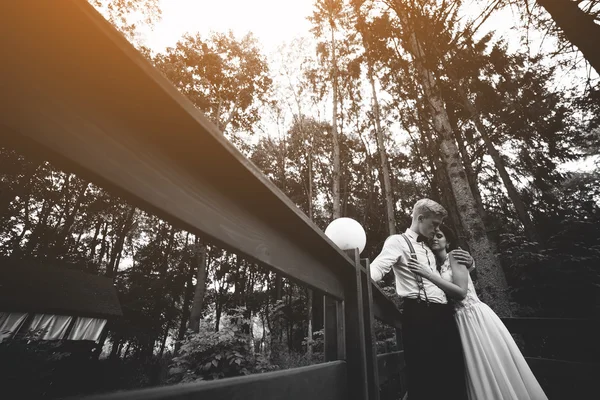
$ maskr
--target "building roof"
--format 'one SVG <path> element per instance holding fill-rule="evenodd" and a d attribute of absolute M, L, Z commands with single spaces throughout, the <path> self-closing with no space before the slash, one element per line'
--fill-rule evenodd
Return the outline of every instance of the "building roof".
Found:
<path fill-rule="evenodd" d="M 108 318 L 122 316 L 122 312 L 116 290 L 110 278 L 103 277 L 64 267 L 58 267 L 38 264 L 28 261 L 16 261 L 0 260 L 0 311 L 9 312 L 22 312 L 53 313 L 63 315 L 71 315 Z"/>

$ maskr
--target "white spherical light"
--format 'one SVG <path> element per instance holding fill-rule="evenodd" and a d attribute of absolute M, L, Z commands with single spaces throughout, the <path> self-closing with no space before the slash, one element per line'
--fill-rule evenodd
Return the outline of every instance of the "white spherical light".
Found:
<path fill-rule="evenodd" d="M 356 220 L 345 217 L 344 217 L 333 220 L 328 226 L 325 231 L 325 235 L 338 246 L 341 250 L 349 250 L 358 248 L 360 253 L 364 250 L 366 243 L 366 234 L 362 226 Z"/>

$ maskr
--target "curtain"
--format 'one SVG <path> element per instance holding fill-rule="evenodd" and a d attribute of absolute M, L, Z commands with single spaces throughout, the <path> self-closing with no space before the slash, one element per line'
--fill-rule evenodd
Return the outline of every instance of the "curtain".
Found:
<path fill-rule="evenodd" d="M 69 335 L 68 339 L 73 340 L 91 340 L 96 341 L 99 339 L 102 332 L 106 324 L 107 320 L 103 319 L 78 317 L 75 322 L 74 326 Z"/>
<path fill-rule="evenodd" d="M 5 339 L 12 337 L 19 329 L 27 317 L 27 313 L 16 313 L 0 312 L 0 343 Z"/>
<path fill-rule="evenodd" d="M 33 319 L 31 324 L 28 329 L 30 331 L 35 331 L 40 330 L 42 331 L 40 339 L 51 340 L 63 339 L 67 329 L 73 317 L 69 316 L 52 315 L 40 314 L 36 314 Z"/>

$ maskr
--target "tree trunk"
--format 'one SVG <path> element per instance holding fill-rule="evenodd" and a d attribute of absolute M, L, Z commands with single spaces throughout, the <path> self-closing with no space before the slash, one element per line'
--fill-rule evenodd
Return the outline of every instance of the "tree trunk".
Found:
<path fill-rule="evenodd" d="M 480 214 L 485 222 L 486 216 L 486 212 L 484 208 L 480 190 L 478 186 L 477 175 L 472 166 L 472 159 L 468 152 L 462 133 L 457 123 L 456 118 L 449 117 L 454 135 L 461 157 L 467 178 L 470 186 Z"/>
<path fill-rule="evenodd" d="M 222 300 L 223 294 L 219 288 L 219 292 L 217 294 L 217 300 L 215 306 L 216 310 L 215 331 L 218 332 L 220 327 L 220 321 L 222 313 L 223 302 Z"/>
<path fill-rule="evenodd" d="M 563 32 L 568 40 L 581 51 L 584 57 L 596 71 L 600 75 L 600 54 L 597 43 L 600 41 L 600 26 L 595 23 L 593 16 L 580 9 L 578 6 L 579 1 L 567 0 L 536 0 L 538 4 L 544 8 L 549 13 L 556 24 Z"/>
<path fill-rule="evenodd" d="M 131 205 L 125 218 L 121 224 L 119 229 L 118 236 L 111 250 L 111 254 L 109 262 L 107 267 L 106 276 L 113 278 L 115 277 L 118 269 L 118 263 L 120 260 L 124 246 L 125 240 L 131 229 L 136 208 Z"/>
<path fill-rule="evenodd" d="M 158 357 L 161 358 L 163 357 L 164 351 L 166 346 L 166 342 L 168 338 L 169 330 L 170 329 L 169 324 L 167 324 L 161 343 L 161 345 Z"/>
<path fill-rule="evenodd" d="M 471 253 L 476 261 L 478 270 L 478 286 L 482 299 L 495 309 L 498 315 L 505 317 L 512 315 L 507 289 L 508 287 L 504 273 L 497 259 L 493 253 L 483 222 L 477 211 L 477 206 L 464 170 L 454 138 L 449 118 L 443 103 L 440 91 L 434 76 L 425 66 L 425 55 L 415 33 L 411 30 L 408 44 L 414 59 L 414 64 L 419 74 L 422 87 L 429 105 L 434 127 L 440 138 L 440 150 L 444 164 L 452 189 L 462 224 L 465 230 Z"/>
<path fill-rule="evenodd" d="M 90 243 L 89 254 L 90 259 L 94 261 L 95 253 L 95 248 L 97 244 L 97 241 L 100 230 L 103 220 L 98 217 L 98 221 L 96 223 L 94 230 L 94 234 L 92 239 Z"/>
<path fill-rule="evenodd" d="M 506 189 L 510 199 L 517 212 L 518 217 L 523 225 L 526 237 L 533 242 L 541 243 L 541 241 L 534 224 L 529 215 L 519 193 L 514 184 L 505 166 L 501 156 L 491 140 L 490 136 L 487 129 L 481 119 L 478 111 L 474 104 L 470 101 L 462 88 L 458 85 L 457 91 L 461 97 L 464 106 L 469 113 L 485 143 L 488 153 L 491 157 Z"/>
<path fill-rule="evenodd" d="M 9 208 L 10 204 L 17 196 L 22 197 L 24 193 L 31 190 L 31 181 L 37 170 L 38 166 L 37 164 L 29 163 L 25 169 L 23 176 L 19 179 L 15 176 L 11 177 L 11 181 L 16 182 L 12 185 L 5 184 L 0 188 L 0 217 L 2 218 L 9 215 Z"/>
<path fill-rule="evenodd" d="M 60 234 L 57 239 L 56 244 L 56 250 L 57 256 L 61 252 L 65 251 L 68 245 L 68 237 L 70 233 L 76 217 L 80 209 L 85 196 L 86 191 L 89 186 L 89 182 L 84 182 L 76 198 L 75 203 L 72 208 L 67 214 L 63 227 Z"/>
<path fill-rule="evenodd" d="M 368 76 L 372 90 L 373 102 L 373 109 L 375 130 L 377 146 L 383 183 L 383 191 L 386 208 L 386 219 L 389 235 L 393 235 L 396 234 L 395 210 L 393 192 L 391 181 L 391 177 L 388 158 L 385 146 L 384 135 L 381 126 L 380 110 L 375 83 L 373 69 L 369 62 L 368 71 Z"/>
<path fill-rule="evenodd" d="M 440 193 L 440 200 L 447 210 L 449 215 L 448 217 L 457 233 L 459 243 L 462 247 L 462 243 L 466 241 L 466 233 L 461 220 L 459 211 L 453 193 L 452 186 L 448 177 L 443 161 L 438 157 L 434 162 L 436 175 Z"/>
<path fill-rule="evenodd" d="M 419 109 L 419 126 L 424 143 L 426 147 L 423 153 L 428 162 L 431 173 L 431 191 L 435 201 L 440 202 L 447 209 L 452 226 L 455 228 L 461 247 L 465 240 L 464 229 L 461 222 L 456 202 L 452 194 L 452 188 L 442 160 L 439 153 L 439 141 L 434 138 L 429 126 L 425 121 L 422 115 L 425 110 Z"/>
<path fill-rule="evenodd" d="M 275 299 L 277 300 L 281 300 L 282 298 L 282 286 L 283 284 L 282 277 L 280 273 L 276 272 L 275 275 Z"/>
<path fill-rule="evenodd" d="M 84 230 L 83 226 L 82 228 L 80 228 L 76 239 L 73 247 L 74 249 L 78 249 L 79 245 L 81 244 L 81 240 L 83 236 Z M 67 247 L 66 252 L 70 251 L 70 247 Z"/>
<path fill-rule="evenodd" d="M 24 215 L 24 221 L 21 233 L 13 239 L 11 257 L 17 259 L 21 257 L 21 243 L 25 235 L 29 229 L 31 224 L 30 217 L 30 204 L 31 196 L 28 190 L 24 201 L 25 212 Z"/>
<path fill-rule="evenodd" d="M 26 247 L 25 254 L 29 255 L 33 254 L 40 241 L 41 236 L 44 235 L 44 232 L 47 226 L 47 220 L 49 216 L 51 208 L 51 205 L 49 200 L 44 199 L 43 201 L 41 214 L 37 224 L 36 224 L 28 241 Z"/>
<path fill-rule="evenodd" d="M 195 272 L 194 263 L 189 260 L 189 272 L 185 288 L 184 297 L 182 307 L 182 315 L 178 332 L 177 341 L 174 353 L 177 354 L 181 346 L 180 341 L 184 339 L 187 328 L 188 322 L 190 315 L 190 302 L 192 301 L 192 297 L 194 293 L 193 277 Z M 187 238 L 186 240 L 186 248 L 187 246 Z"/>
<path fill-rule="evenodd" d="M 169 258 L 171 255 L 173 248 L 176 230 L 172 225 L 170 228 L 168 243 L 166 248 L 163 254 L 163 258 L 161 264 L 161 272 L 160 272 L 164 279 L 167 278 Z"/>
<path fill-rule="evenodd" d="M 287 306 L 290 311 L 290 318 L 288 318 L 287 323 L 287 337 L 288 351 L 291 351 L 293 348 L 293 319 L 291 318 L 293 307 L 292 309 L 292 304 L 293 288 L 291 284 L 289 284 L 288 287 L 289 290 L 287 298 Z"/>
<path fill-rule="evenodd" d="M 108 232 L 109 222 L 105 221 L 102 232 L 102 238 L 100 252 L 98 256 L 98 265 L 100 265 L 101 264 L 105 254 L 107 251 L 108 241 L 106 237 Z"/>
<path fill-rule="evenodd" d="M 307 310 L 308 314 L 307 323 L 307 355 L 311 358 L 313 351 L 313 347 L 312 343 L 313 337 L 313 328 L 312 324 L 313 318 L 313 290 L 309 288 L 307 291 Z"/>
<path fill-rule="evenodd" d="M 199 331 L 199 326 L 202 315 L 203 302 L 206 288 L 207 262 L 207 249 L 205 245 L 201 244 L 199 238 L 195 237 L 195 258 L 197 265 L 197 279 L 190 315 L 188 328 L 197 334 Z M 216 323 L 218 327 L 220 315 L 220 310 L 217 308 L 217 319 Z"/>
<path fill-rule="evenodd" d="M 324 295 L 318 291 L 313 294 L 313 304 L 312 321 L 313 332 L 316 332 L 322 330 L 324 326 Z"/>
<path fill-rule="evenodd" d="M 235 271 L 233 275 L 234 277 L 234 303 L 236 307 L 242 306 L 243 289 L 244 283 L 243 281 L 245 273 L 244 272 L 245 267 L 245 263 L 242 263 L 242 258 L 238 255 L 236 255 L 236 262 Z"/>
<path fill-rule="evenodd" d="M 122 338 L 119 336 L 113 337 L 113 341 L 110 356 L 109 354 L 109 359 L 115 359 L 119 357 L 120 353 L 120 349 L 122 342 Z"/>
<path fill-rule="evenodd" d="M 61 225 L 63 219 L 68 212 L 69 204 L 70 202 L 69 197 L 69 189 L 71 186 L 71 180 L 77 178 L 72 174 L 66 174 L 65 179 L 65 183 L 61 190 L 60 198 L 65 199 L 63 208 L 62 208 L 54 228 L 54 238 L 47 237 L 46 244 L 55 243 L 59 235 L 59 228 Z"/>
<path fill-rule="evenodd" d="M 338 93 L 337 70 L 336 44 L 335 37 L 335 29 L 333 25 L 331 26 L 332 60 L 332 77 L 333 99 L 332 130 L 333 154 L 332 181 L 332 219 L 336 219 L 341 217 L 341 200 L 340 183 L 341 177 L 340 144 L 338 132 Z"/>

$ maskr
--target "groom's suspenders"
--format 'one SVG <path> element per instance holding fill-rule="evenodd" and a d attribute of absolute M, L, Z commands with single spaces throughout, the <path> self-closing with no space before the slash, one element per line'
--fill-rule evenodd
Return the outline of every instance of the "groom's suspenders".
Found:
<path fill-rule="evenodd" d="M 424 288 L 423 282 L 421 277 L 415 274 L 415 277 L 419 291 L 418 292 L 417 298 L 417 302 L 421 302 L 421 291 L 423 291 L 425 298 L 426 303 L 429 304 L 429 302 L 427 294 Z M 405 239 L 406 243 L 408 244 L 411 255 L 411 258 L 413 255 L 416 260 L 416 257 L 417 259 L 415 250 L 412 244 L 408 238 L 405 234 L 400 235 Z"/>

